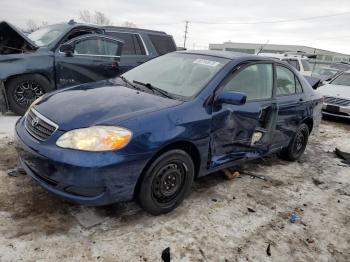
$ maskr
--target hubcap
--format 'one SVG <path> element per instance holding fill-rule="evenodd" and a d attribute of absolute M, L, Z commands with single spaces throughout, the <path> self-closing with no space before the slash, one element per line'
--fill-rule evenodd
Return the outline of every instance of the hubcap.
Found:
<path fill-rule="evenodd" d="M 154 179 L 153 184 L 153 197 L 160 203 L 166 203 L 172 200 L 177 196 L 180 191 L 183 184 L 186 170 L 184 163 L 179 163 L 171 163 L 167 164 L 160 169 L 157 173 Z"/>
<path fill-rule="evenodd" d="M 15 93 L 15 101 L 19 104 L 23 105 L 28 106 L 36 99 L 43 95 L 44 91 L 42 87 L 37 83 L 33 81 L 24 81 L 16 86 Z"/>

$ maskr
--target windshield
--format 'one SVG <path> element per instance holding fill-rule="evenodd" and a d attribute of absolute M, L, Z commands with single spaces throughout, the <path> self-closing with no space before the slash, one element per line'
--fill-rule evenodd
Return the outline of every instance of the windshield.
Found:
<path fill-rule="evenodd" d="M 330 77 L 334 75 L 338 72 L 338 70 L 330 68 L 316 68 L 313 72 L 313 74 L 317 74 L 318 75 Z"/>
<path fill-rule="evenodd" d="M 42 28 L 28 35 L 28 36 L 36 45 L 41 46 L 47 46 L 59 37 L 66 31 L 68 26 L 65 24 L 56 24 L 58 25 L 53 25 Z"/>
<path fill-rule="evenodd" d="M 172 53 L 154 59 L 127 72 L 123 75 L 130 83 L 135 81 L 149 84 L 165 91 L 171 94 L 182 97 L 189 98 L 198 94 L 215 74 L 226 64 L 230 61 L 229 59 L 207 56 L 194 54 L 178 53 Z"/>
<path fill-rule="evenodd" d="M 336 78 L 330 83 L 336 85 L 350 86 L 350 74 L 346 73 L 347 74 L 342 74 Z"/>
<path fill-rule="evenodd" d="M 306 71 L 311 71 L 311 66 L 308 60 L 304 59 L 302 59 L 301 62 L 303 66 L 305 72 Z"/>

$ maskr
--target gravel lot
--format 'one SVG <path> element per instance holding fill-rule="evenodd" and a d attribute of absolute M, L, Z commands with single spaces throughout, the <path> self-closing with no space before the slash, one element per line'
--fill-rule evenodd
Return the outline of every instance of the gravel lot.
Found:
<path fill-rule="evenodd" d="M 238 178 L 230 180 L 220 173 L 210 175 L 197 181 L 189 198 L 175 212 L 157 217 L 152 217 L 144 212 L 134 203 L 119 204 L 107 207 L 93 208 L 83 207 L 62 201 L 40 187 L 27 176 L 10 177 L 6 174 L 17 166 L 17 161 L 13 144 L 5 130 L 11 130 L 10 123 L 14 123 L 14 117 L 0 117 L 0 261 L 156 261 L 161 261 L 162 251 L 169 246 L 172 260 L 178 261 L 350 261 L 350 167 L 337 158 L 333 152 L 335 147 L 350 142 L 350 122 L 323 121 L 318 135 L 311 138 L 307 151 L 300 161 L 294 163 L 283 161 L 274 156 L 246 165 Z M 302 219 L 294 224 L 288 220 L 293 212 Z M 248 171 L 258 176 L 263 176 L 264 180 L 243 173 Z"/>

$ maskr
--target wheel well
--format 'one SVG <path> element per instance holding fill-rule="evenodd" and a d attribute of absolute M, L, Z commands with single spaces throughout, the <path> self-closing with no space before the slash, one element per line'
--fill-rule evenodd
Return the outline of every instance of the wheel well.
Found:
<path fill-rule="evenodd" d="M 187 141 L 178 141 L 167 145 L 158 151 L 148 162 L 144 168 L 137 182 L 134 192 L 134 198 L 139 190 L 140 185 L 144 175 L 151 164 L 162 154 L 166 152 L 171 150 L 178 149 L 185 151 L 192 159 L 194 164 L 195 170 L 195 177 L 197 177 L 198 176 L 201 160 L 199 151 L 196 146 L 192 143 Z"/>
<path fill-rule="evenodd" d="M 311 133 L 313 129 L 313 119 L 309 117 L 309 118 L 304 119 L 303 122 L 304 123 L 308 126 L 309 129 L 309 133 Z"/>
<path fill-rule="evenodd" d="M 54 87 L 54 86 L 51 80 L 46 75 L 38 73 L 30 73 L 26 74 L 21 74 L 9 76 L 5 81 L 3 81 L 5 89 L 4 92 L 5 90 L 6 100 L 8 105 L 8 102 L 8 95 L 7 91 L 8 87 L 8 83 L 14 79 L 19 78 L 17 77 L 28 76 L 35 76 L 35 75 L 43 77 L 49 82 L 53 89 Z M 11 111 L 11 109 L 9 105 L 8 106 Z"/>
<path fill-rule="evenodd" d="M 5 79 L 7 80 L 4 81 L 5 87 L 7 83 L 12 80 L 18 77 L 27 76 L 31 76 L 36 75 L 41 76 L 47 79 L 47 82 L 48 80 L 51 85 L 52 83 L 52 82 L 49 78 L 49 77 L 44 74 L 40 73 L 25 73 L 27 74 L 22 74 L 12 75 Z"/>

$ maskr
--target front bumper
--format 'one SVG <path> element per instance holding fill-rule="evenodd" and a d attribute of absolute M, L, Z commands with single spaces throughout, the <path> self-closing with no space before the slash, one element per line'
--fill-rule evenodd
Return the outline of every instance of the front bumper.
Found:
<path fill-rule="evenodd" d="M 20 162 L 25 171 L 45 189 L 66 200 L 74 202 L 93 206 L 110 204 L 118 202 L 132 200 L 138 179 L 152 154 L 119 155 L 115 152 L 85 152 L 58 148 L 53 141 L 40 142 L 31 136 L 25 129 L 23 123 L 24 118 L 21 118 L 16 124 L 16 147 L 20 160 Z"/>
<path fill-rule="evenodd" d="M 340 117 L 350 119 L 350 106 L 343 106 L 330 104 L 324 103 L 322 107 L 322 112 L 324 115 Z"/>

